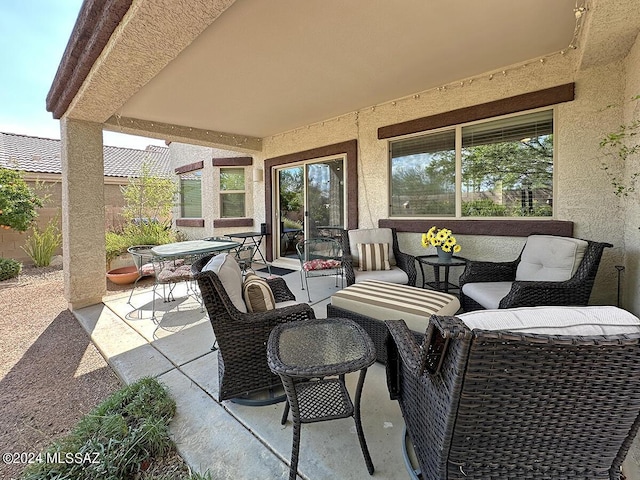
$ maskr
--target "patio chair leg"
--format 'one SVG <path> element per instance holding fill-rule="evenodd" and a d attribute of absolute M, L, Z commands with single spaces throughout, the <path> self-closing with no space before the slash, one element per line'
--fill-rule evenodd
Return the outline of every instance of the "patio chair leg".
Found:
<path fill-rule="evenodd" d="M 285 409 L 284 407 L 283 414 L 281 419 L 281 423 L 283 426 L 286 422 L 288 418 L 289 410 L 289 403 L 287 398 L 285 405 Z"/>
<path fill-rule="evenodd" d="M 308 278 L 305 274 L 305 280 L 306 288 L 308 296 L 308 301 L 311 302 L 310 293 L 310 291 L 308 285 Z"/>

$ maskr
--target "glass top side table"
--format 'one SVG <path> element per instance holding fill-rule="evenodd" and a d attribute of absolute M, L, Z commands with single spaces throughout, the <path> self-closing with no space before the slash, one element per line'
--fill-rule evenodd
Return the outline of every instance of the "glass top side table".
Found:
<path fill-rule="evenodd" d="M 419 264 L 422 276 L 422 288 L 430 287 L 436 290 L 448 293 L 450 289 L 459 289 L 458 285 L 449 282 L 449 275 L 450 267 L 455 266 L 465 266 L 467 262 L 466 258 L 458 256 L 453 256 L 449 259 L 443 259 L 436 255 L 423 255 L 414 257 Z M 428 282 L 425 280 L 424 265 L 433 266 L 435 282 Z M 440 268 L 444 267 L 444 281 L 440 281 Z"/>
<path fill-rule="evenodd" d="M 289 479 L 296 480 L 301 424 L 317 422 L 350 417 L 354 417 L 358 437 L 369 474 L 373 474 L 374 468 L 364 436 L 360 414 L 360 401 L 367 368 L 375 362 L 376 354 L 372 340 L 361 327 L 351 320 L 339 318 L 331 318 L 285 323 L 274 328 L 270 335 L 267 347 L 268 364 L 272 371 L 280 376 L 287 396 L 287 400 L 281 423 L 285 424 L 291 408 L 293 424 L 293 443 Z M 345 383 L 345 374 L 360 371 L 353 404 Z"/>

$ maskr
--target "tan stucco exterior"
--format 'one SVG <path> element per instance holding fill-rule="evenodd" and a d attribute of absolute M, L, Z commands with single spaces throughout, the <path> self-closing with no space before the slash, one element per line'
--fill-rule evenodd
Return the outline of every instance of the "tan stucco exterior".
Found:
<path fill-rule="evenodd" d="M 592 299 L 594 303 L 616 303 L 616 265 L 622 263 L 625 249 L 624 205 L 616 198 L 600 165 L 598 146 L 600 138 L 619 124 L 622 118 L 622 108 L 606 108 L 612 104 L 622 105 L 626 63 L 620 61 L 579 72 L 576 55 L 567 54 L 521 68 L 515 67 L 507 69 L 507 74 L 474 79 L 473 83 L 441 90 L 433 89 L 413 96 L 365 109 L 265 139 L 262 158 L 269 158 L 352 139 L 358 139 L 359 159 L 358 200 L 360 228 L 376 226 L 379 219 L 388 218 L 389 175 L 388 170 L 388 141 L 377 139 L 377 129 L 383 126 L 570 82 L 576 81 L 575 100 L 556 106 L 556 180 L 555 219 L 575 221 L 575 236 L 612 243 L 615 247 L 605 252 Z M 460 238 L 466 257 L 477 259 L 514 259 L 525 241 L 521 238 L 469 236 Z M 424 254 L 418 234 L 402 233 L 400 237 L 401 246 L 410 253 Z M 257 184 L 254 197 L 257 206 L 264 197 L 263 184 Z M 256 222 L 264 220 L 257 208 Z M 633 303 L 630 296 L 625 303 Z"/>
<path fill-rule="evenodd" d="M 102 126 L 99 124 L 63 118 L 61 122 L 61 134 L 62 146 L 61 155 L 63 178 L 62 198 L 63 252 L 65 287 L 65 294 L 71 310 L 98 303 L 106 292 L 105 261 L 105 231 L 104 226 L 105 210 Z"/>

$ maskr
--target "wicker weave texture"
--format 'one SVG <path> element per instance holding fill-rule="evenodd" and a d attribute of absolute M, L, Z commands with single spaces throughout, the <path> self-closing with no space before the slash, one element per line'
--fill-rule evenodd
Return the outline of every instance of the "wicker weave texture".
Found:
<path fill-rule="evenodd" d="M 400 251 L 398 242 L 396 229 L 392 229 L 393 243 L 392 247 L 396 261 L 397 266 L 407 274 L 408 278 L 408 285 L 415 286 L 417 274 L 415 263 L 415 257 Z M 342 230 L 342 237 L 343 268 L 347 286 L 355 284 L 355 276 L 352 255 L 350 247 L 348 230 Z"/>
<path fill-rule="evenodd" d="M 459 280 L 461 305 L 465 312 L 484 308 L 473 300 L 462 293 L 462 288 L 466 283 L 512 281 L 513 283 L 511 290 L 500 302 L 499 308 L 510 308 L 532 306 L 568 305 L 573 306 L 584 306 L 588 303 L 604 248 L 613 246 L 611 244 L 587 241 L 588 245 L 581 263 L 572 278 L 563 282 L 527 282 L 515 281 L 517 267 L 520 261 L 521 255 L 514 262 L 484 262 L 468 261 L 464 271 Z"/>
<path fill-rule="evenodd" d="M 267 364 L 266 353 L 266 343 L 272 330 L 277 324 L 315 318 L 314 312 L 310 306 L 304 303 L 261 313 L 243 313 L 236 309 L 216 274 L 210 271 L 202 272 L 203 268 L 212 256 L 207 256 L 195 262 L 192 266 L 192 271 L 197 282 L 219 347 L 218 353 L 219 359 L 218 373 L 219 377 L 219 401 L 240 396 L 251 392 L 281 385 L 280 378 L 271 372 Z M 267 279 L 277 302 L 296 299 L 282 278 Z"/>
<path fill-rule="evenodd" d="M 456 318 L 433 316 L 423 346 L 417 343 L 401 321 L 387 321 L 393 340 L 390 346 L 388 370 L 391 390 L 397 397 L 425 479 L 619 479 L 621 464 L 637 432 L 640 419 L 640 390 L 636 381 L 640 376 L 640 335 L 626 335 L 611 337 L 566 337 L 470 331 Z M 449 339 L 439 372 L 432 374 L 420 367 L 439 362 L 428 358 L 435 337 Z M 398 382 L 393 377 L 392 372 L 398 373 Z"/>

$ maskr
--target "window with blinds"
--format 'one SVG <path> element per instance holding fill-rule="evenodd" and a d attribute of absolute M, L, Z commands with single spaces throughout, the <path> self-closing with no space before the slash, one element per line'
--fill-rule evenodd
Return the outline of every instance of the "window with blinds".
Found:
<path fill-rule="evenodd" d="M 554 111 L 549 109 L 465 125 L 459 125 L 446 130 L 390 142 L 391 197 L 390 202 L 390 216 L 495 217 L 552 217 L 554 148 L 553 141 Z"/>
<path fill-rule="evenodd" d="M 180 196 L 181 218 L 202 218 L 202 205 L 201 196 L 202 192 L 201 187 L 201 171 L 195 171 L 186 173 L 180 175 Z"/>

